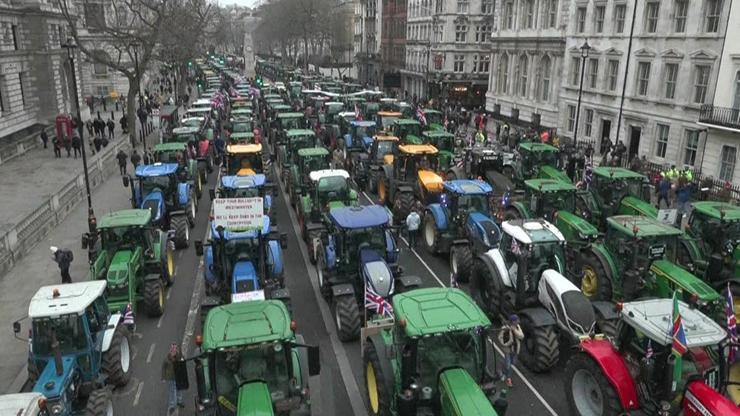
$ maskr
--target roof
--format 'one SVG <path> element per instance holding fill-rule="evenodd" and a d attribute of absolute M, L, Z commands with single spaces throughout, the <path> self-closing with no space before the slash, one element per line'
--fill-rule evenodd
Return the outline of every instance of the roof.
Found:
<path fill-rule="evenodd" d="M 93 280 L 83 282 L 44 286 L 39 289 L 30 301 L 28 312 L 30 318 L 57 316 L 68 314 L 82 314 L 87 306 L 104 293 L 106 286 L 106 280 Z M 52 295 L 55 289 L 59 291 L 59 296 L 55 297 Z"/>
<path fill-rule="evenodd" d="M 258 153 L 262 151 L 262 144 L 231 144 L 227 146 L 226 151 L 228 153 Z"/>
<path fill-rule="evenodd" d="M 401 117 L 402 113 L 401 112 L 391 111 L 381 111 L 377 112 L 377 115 L 383 117 Z"/>
<path fill-rule="evenodd" d="M 325 169 L 323 170 L 319 170 L 310 172 L 309 177 L 313 182 L 318 182 L 320 179 L 328 177 L 335 177 L 340 176 L 345 179 L 349 179 L 349 174 L 346 170 L 338 169 Z"/>
<path fill-rule="evenodd" d="M 593 173 L 598 176 L 605 177 L 611 177 L 615 179 L 633 179 L 639 178 L 644 180 L 645 176 L 639 173 L 630 170 L 625 168 L 617 167 L 596 167 L 593 169 Z"/>
<path fill-rule="evenodd" d="M 198 127 L 186 126 L 181 126 L 183 127 L 179 127 L 172 129 L 172 133 L 176 135 L 179 134 L 195 134 L 199 133 L 200 129 Z M 197 117 L 191 117 L 188 119 L 193 119 Z M 202 117 L 198 117 L 199 119 L 203 119 Z"/>
<path fill-rule="evenodd" d="M 183 142 L 170 142 L 166 143 L 160 143 L 155 145 L 153 149 L 155 152 L 174 151 L 182 150 L 187 148 L 187 143 Z"/>
<path fill-rule="evenodd" d="M 379 205 L 370 205 L 366 206 L 360 206 L 333 208 L 330 211 L 329 215 L 334 223 L 339 227 L 344 229 L 367 228 L 378 227 L 388 224 L 390 219 L 386 208 Z"/>
<path fill-rule="evenodd" d="M 178 164 L 174 163 L 157 163 L 150 165 L 140 165 L 136 167 L 135 173 L 137 177 L 153 177 L 174 174 L 178 168 Z"/>
<path fill-rule="evenodd" d="M 302 157 L 321 156 L 326 156 L 330 153 L 329 152 L 328 150 L 322 147 L 314 147 L 310 148 L 303 148 L 298 150 L 298 156 Z"/>
<path fill-rule="evenodd" d="M 655 219 L 649 217 L 633 215 L 620 215 L 607 218 L 608 225 L 623 233 L 633 235 L 638 238 L 658 236 L 677 236 L 683 234 L 680 230 L 670 225 L 661 222 Z"/>
<path fill-rule="evenodd" d="M 487 182 L 480 180 L 451 180 L 443 183 L 443 186 L 446 191 L 457 194 L 487 194 L 492 192 L 493 188 Z"/>
<path fill-rule="evenodd" d="M 374 140 L 379 141 L 399 141 L 399 138 L 395 136 L 389 135 L 385 135 L 379 134 L 381 135 L 376 135 L 374 136 Z"/>
<path fill-rule="evenodd" d="M 392 301 L 395 318 L 398 323 L 403 319 L 406 323 L 404 330 L 406 335 L 410 337 L 416 337 L 448 332 L 467 330 L 480 327 L 488 327 L 492 324 L 485 314 L 468 295 L 458 289 L 437 287 L 433 288 L 418 289 L 393 295 Z"/>
<path fill-rule="evenodd" d="M 25 393 L 21 393 L 7 394 L 0 396 L 0 415 L 17 416 L 32 415 L 36 415 L 39 410 L 38 403 L 39 399 L 44 397 L 41 393 L 35 392 L 29 392 Z"/>
<path fill-rule="evenodd" d="M 221 185 L 225 188 L 237 189 L 254 188 L 264 186 L 266 182 L 266 176 L 263 174 L 255 174 L 251 175 L 239 175 L 221 176 Z"/>
<path fill-rule="evenodd" d="M 100 229 L 125 226 L 136 226 L 141 227 L 146 226 L 150 223 L 151 217 L 151 211 L 148 209 L 124 209 L 126 210 L 115 211 L 104 215 L 97 221 L 97 228 Z"/>
<path fill-rule="evenodd" d="M 406 144 L 404 145 L 399 145 L 398 148 L 401 153 L 420 154 L 437 154 L 438 150 L 435 146 L 427 144 Z"/>
<path fill-rule="evenodd" d="M 210 310 L 207 316 L 203 330 L 203 340 L 202 349 L 206 351 L 221 348 L 235 347 L 267 342 L 291 340 L 294 336 L 290 328 L 291 319 L 287 309 L 283 302 L 278 300 L 265 300 L 263 301 L 241 302 L 216 307 Z"/>
<path fill-rule="evenodd" d="M 398 119 L 394 121 L 395 124 L 402 125 L 420 125 L 420 124 L 417 120 L 409 119 Z"/>
<path fill-rule="evenodd" d="M 433 138 L 444 137 L 448 137 L 455 138 L 454 134 L 441 130 L 428 130 L 423 132 L 423 136 L 427 136 Z"/>
<path fill-rule="evenodd" d="M 441 111 L 433 109 L 423 109 L 422 112 L 426 114 L 442 114 Z"/>
<path fill-rule="evenodd" d="M 286 132 L 286 135 L 289 137 L 305 136 L 309 135 L 314 136 L 315 134 L 316 133 L 312 130 L 308 129 L 291 129 Z"/>
<path fill-rule="evenodd" d="M 553 179 L 530 179 L 525 181 L 526 187 L 530 189 L 535 190 L 546 193 L 549 192 L 572 191 L 576 191 L 576 186 L 571 183 L 566 182 Z"/>
<path fill-rule="evenodd" d="M 639 330 L 651 339 L 664 346 L 672 343 L 671 331 L 673 324 L 673 300 L 669 298 L 662 298 L 628 302 L 624 303 L 621 315 L 622 319 L 632 326 Z M 716 345 L 726 337 L 726 331 L 709 317 L 698 310 L 690 307 L 685 303 L 679 300 L 679 310 L 683 324 L 688 348 Z"/>
<path fill-rule="evenodd" d="M 245 139 L 249 139 L 254 138 L 254 133 L 252 132 L 235 132 L 230 135 L 231 140 Z"/>
<path fill-rule="evenodd" d="M 288 105 L 284 104 L 277 104 L 273 106 L 272 105 L 272 109 L 277 111 L 282 110 L 287 110 L 292 109 L 292 107 Z M 298 113 L 280 113 L 283 114 L 300 114 Z"/>
<path fill-rule="evenodd" d="M 702 201 L 700 202 L 695 202 L 691 204 L 693 208 L 694 212 L 698 212 L 706 216 L 717 219 L 721 218 L 726 221 L 736 221 L 740 220 L 740 207 L 729 203 L 714 201 Z"/>
<path fill-rule="evenodd" d="M 349 123 L 353 126 L 362 127 L 374 127 L 376 126 L 376 122 L 374 121 L 360 120 L 354 120 Z"/>
<path fill-rule="evenodd" d="M 534 219 L 532 220 L 515 220 L 505 221 L 502 225 L 502 231 L 510 235 L 521 243 L 528 244 L 533 244 L 553 242 L 565 241 L 564 237 L 558 229 L 554 225 L 543 219 Z"/>
<path fill-rule="evenodd" d="M 533 142 L 524 142 L 519 144 L 519 148 L 533 152 L 558 152 L 558 148 L 548 144 Z"/>
<path fill-rule="evenodd" d="M 304 114 L 303 113 L 295 112 L 288 112 L 284 113 L 278 113 L 277 116 L 278 119 L 289 118 L 299 118 L 304 116 Z"/>

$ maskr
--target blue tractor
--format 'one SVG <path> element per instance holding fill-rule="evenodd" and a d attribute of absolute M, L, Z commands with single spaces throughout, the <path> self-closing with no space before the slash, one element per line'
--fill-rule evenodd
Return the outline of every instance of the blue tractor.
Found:
<path fill-rule="evenodd" d="M 111 389 L 125 386 L 131 378 L 131 351 L 128 328 L 124 324 L 122 314 L 111 314 L 106 303 L 106 280 L 95 280 L 83 282 L 41 287 L 30 301 L 28 315 L 30 319 L 28 372 L 29 380 L 33 385 L 33 391 L 42 394 L 46 399 L 46 408 L 49 415 L 71 416 L 83 410 L 87 416 L 113 415 Z M 21 321 L 15 321 L 13 327 L 16 337 L 26 341 L 18 335 L 21 330 Z"/>
<path fill-rule="evenodd" d="M 287 248 L 287 234 L 279 234 L 271 229 L 269 217 L 264 216 L 262 229 L 256 230 L 234 231 L 211 223 L 209 236 L 206 243 L 195 241 L 195 248 L 198 256 L 204 256 L 204 276 L 206 283 L 206 298 L 201 305 L 201 318 L 205 317 L 211 308 L 224 304 L 254 300 L 275 299 L 289 300 L 289 294 L 284 285 L 283 274 L 283 249 Z"/>
<path fill-rule="evenodd" d="M 197 204 L 191 184 L 179 180 L 178 163 L 157 163 L 152 165 L 143 165 L 137 166 L 134 179 L 128 176 L 123 176 L 123 185 L 127 188 L 130 184 L 132 196 L 131 200 L 133 208 L 149 209 L 152 213 L 152 222 L 161 229 L 170 232 L 176 248 L 184 248 L 189 246 L 190 236 L 190 228 L 195 227 L 195 220 Z"/>
<path fill-rule="evenodd" d="M 346 152 L 356 152 L 367 151 L 371 144 L 376 133 L 376 121 L 366 121 L 356 120 L 349 123 L 349 131 L 343 136 Z"/>
<path fill-rule="evenodd" d="M 491 199 L 493 194 L 493 188 L 487 183 L 480 180 L 452 180 L 443 182 L 443 190 L 437 203 L 429 204 L 426 208 L 421 232 L 424 245 L 431 254 L 450 253 L 450 265 L 454 276 L 460 281 L 468 281 L 473 261 L 473 255 L 476 249 L 474 242 L 487 241 L 494 246 L 500 235 L 499 229 L 492 217 Z"/>
<path fill-rule="evenodd" d="M 343 341 L 356 340 L 360 335 L 362 327 L 374 320 L 392 318 L 392 309 L 389 302 L 392 295 L 397 292 L 419 286 L 421 282 L 418 276 L 402 276 L 402 270 L 398 264 L 399 250 L 390 227 L 390 217 L 387 209 L 379 205 L 330 208 L 328 215 L 327 229 L 321 236 L 321 241 L 316 250 L 316 265 L 319 283 L 322 293 L 330 303 L 334 313 L 338 336 Z"/>
<path fill-rule="evenodd" d="M 221 176 L 218 189 L 209 189 L 209 195 L 212 200 L 219 198 L 244 198 L 259 197 L 263 198 L 264 210 L 264 214 L 270 218 L 272 226 L 276 223 L 275 218 L 272 214 L 273 203 L 272 199 L 273 195 L 277 192 L 277 188 L 267 181 L 266 175 L 262 174 L 252 174 L 248 175 L 237 175 Z"/>

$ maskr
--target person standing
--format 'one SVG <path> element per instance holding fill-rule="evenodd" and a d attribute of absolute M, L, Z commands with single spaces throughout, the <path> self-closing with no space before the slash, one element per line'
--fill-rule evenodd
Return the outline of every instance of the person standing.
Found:
<path fill-rule="evenodd" d="M 40 135 L 41 140 L 43 144 L 43 148 L 46 149 L 48 148 L 48 142 L 49 140 L 48 135 L 45 128 L 43 128 Z"/>
<path fill-rule="evenodd" d="M 89 135 L 92 136 L 94 133 L 93 124 L 91 120 L 89 118 L 85 123 L 85 125 L 87 129 Z"/>
<path fill-rule="evenodd" d="M 121 149 L 117 154 L 116 157 L 118 161 L 119 167 L 120 172 L 122 176 L 127 174 L 126 164 L 127 164 L 128 155 Z"/>
<path fill-rule="evenodd" d="M 416 209 L 412 209 L 405 220 L 408 233 L 408 248 L 416 248 L 416 240 L 421 220 L 419 215 Z"/>
<path fill-rule="evenodd" d="M 71 149 L 72 139 L 69 137 L 65 136 L 64 139 L 64 147 L 66 151 L 68 158 L 71 157 Z"/>
<path fill-rule="evenodd" d="M 689 214 L 690 202 L 692 191 L 692 183 L 688 182 L 684 177 L 680 177 L 678 181 L 678 185 L 676 191 L 676 197 L 678 213 L 676 221 L 680 227 L 682 223 L 683 216 Z"/>
<path fill-rule="evenodd" d="M 72 146 L 74 153 L 74 158 L 77 159 L 78 155 L 81 155 L 81 149 L 82 141 L 76 131 L 72 139 Z"/>
<path fill-rule="evenodd" d="M 498 335 L 498 339 L 504 354 L 504 375 L 507 386 L 511 387 L 513 386 L 512 377 L 512 368 L 516 362 L 524 336 L 523 332 L 519 324 L 519 318 L 515 313 L 509 317 L 508 322 L 502 328 Z"/>
<path fill-rule="evenodd" d="M 130 159 L 133 166 L 135 170 L 141 162 L 141 157 L 139 153 L 138 153 L 136 149 L 134 149 L 131 155 Z"/>
<path fill-rule="evenodd" d="M 51 246 L 50 249 L 52 253 L 52 259 L 57 263 L 61 273 L 62 284 L 68 283 L 72 283 L 71 277 L 69 273 L 69 269 L 72 261 L 74 259 L 72 251 L 68 249 L 60 249 L 54 246 Z"/>
<path fill-rule="evenodd" d="M 102 146 L 102 139 L 99 137 L 94 137 L 93 141 L 94 149 L 95 147 L 95 152 L 99 152 Z"/>
<path fill-rule="evenodd" d="M 55 136 L 52 140 L 52 142 L 54 153 L 56 158 L 61 158 L 61 142 L 58 137 Z"/>
<path fill-rule="evenodd" d="M 115 123 L 112 118 L 109 118 L 107 125 L 110 140 L 113 140 L 114 138 Z"/>
<path fill-rule="evenodd" d="M 175 411 L 176 407 L 184 407 L 184 403 L 182 395 L 182 390 L 179 390 L 176 382 L 175 367 L 175 363 L 182 360 L 183 357 L 176 343 L 172 343 L 167 355 L 164 360 L 162 366 L 162 380 L 168 385 L 168 414 L 171 414 Z"/>
<path fill-rule="evenodd" d="M 661 209 L 661 201 L 665 201 L 666 208 L 671 208 L 671 203 L 669 195 L 671 188 L 671 181 L 666 174 L 662 175 L 662 176 L 657 188 L 658 193 L 657 206 L 658 209 Z"/>

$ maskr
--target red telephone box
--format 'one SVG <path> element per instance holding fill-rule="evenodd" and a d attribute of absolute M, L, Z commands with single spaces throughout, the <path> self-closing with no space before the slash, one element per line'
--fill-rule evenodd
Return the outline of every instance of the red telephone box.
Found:
<path fill-rule="evenodd" d="M 73 135 L 73 120 L 70 114 L 59 114 L 55 120 L 56 135 L 60 140 L 66 138 L 71 138 Z"/>

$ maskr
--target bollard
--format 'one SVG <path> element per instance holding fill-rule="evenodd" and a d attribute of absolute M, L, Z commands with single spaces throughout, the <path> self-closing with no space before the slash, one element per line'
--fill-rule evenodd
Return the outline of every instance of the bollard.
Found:
<path fill-rule="evenodd" d="M 115 120 L 115 118 L 114 111 L 111 111 L 111 119 Z"/>
<path fill-rule="evenodd" d="M 116 101 L 115 104 L 115 111 L 119 111 L 119 101 Z"/>
<path fill-rule="evenodd" d="M 143 144 L 144 134 L 144 129 L 141 129 L 139 130 L 140 134 L 140 142 L 142 142 Z"/>
<path fill-rule="evenodd" d="M 97 114 L 97 118 L 102 118 L 100 116 L 100 112 L 98 109 Z"/>

